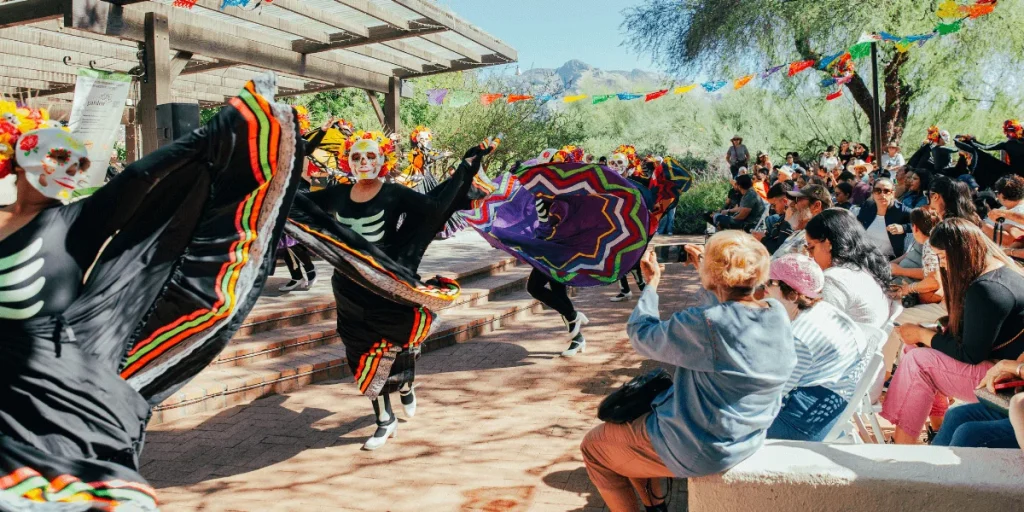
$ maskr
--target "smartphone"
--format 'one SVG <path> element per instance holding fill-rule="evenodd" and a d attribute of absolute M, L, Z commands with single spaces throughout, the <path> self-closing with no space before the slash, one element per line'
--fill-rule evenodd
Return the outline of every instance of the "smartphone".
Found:
<path fill-rule="evenodd" d="M 929 330 L 933 330 L 937 331 L 940 329 L 940 325 L 937 323 L 929 323 L 927 324 L 921 324 L 921 327 Z"/>
<path fill-rule="evenodd" d="M 997 390 L 1017 388 L 1024 387 L 1024 380 L 1012 380 L 1005 382 L 994 384 L 994 389 Z"/>

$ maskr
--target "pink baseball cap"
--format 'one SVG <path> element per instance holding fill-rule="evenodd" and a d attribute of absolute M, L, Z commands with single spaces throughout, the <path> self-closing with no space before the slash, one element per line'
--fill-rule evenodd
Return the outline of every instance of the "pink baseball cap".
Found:
<path fill-rule="evenodd" d="M 812 259 L 806 255 L 793 253 L 782 256 L 772 261 L 770 266 L 769 279 L 785 282 L 791 288 L 805 296 L 812 298 L 819 298 L 824 285 L 824 275 L 819 265 Z"/>

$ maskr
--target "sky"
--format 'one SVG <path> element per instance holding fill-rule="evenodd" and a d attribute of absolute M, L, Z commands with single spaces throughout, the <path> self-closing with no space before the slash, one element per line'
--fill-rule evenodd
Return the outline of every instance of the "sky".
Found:
<path fill-rule="evenodd" d="M 572 59 L 578 59 L 594 67 L 609 70 L 626 70 L 639 69 L 650 71 L 659 70 L 648 58 L 639 56 L 621 45 L 624 35 L 620 28 L 623 8 L 641 4 L 642 0 L 437 0 L 437 4 L 450 8 L 460 17 L 510 45 L 519 52 L 519 65 L 524 70 L 535 68 L 555 68 Z"/>

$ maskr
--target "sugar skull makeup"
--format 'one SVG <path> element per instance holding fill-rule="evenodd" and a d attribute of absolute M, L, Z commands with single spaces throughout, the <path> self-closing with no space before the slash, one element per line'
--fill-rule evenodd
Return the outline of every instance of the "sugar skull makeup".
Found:
<path fill-rule="evenodd" d="M 432 133 L 428 130 L 424 130 L 417 133 L 416 140 L 419 145 L 425 148 L 430 148 L 432 144 Z"/>
<path fill-rule="evenodd" d="M 629 168 L 629 159 L 625 154 L 619 153 L 615 153 L 608 162 L 608 167 L 615 171 L 621 175 L 625 176 Z"/>
<path fill-rule="evenodd" d="M 353 144 L 349 152 L 349 164 L 353 178 L 357 181 L 375 179 L 379 177 L 384 160 L 380 146 L 377 141 L 370 139 L 360 139 Z"/>
<path fill-rule="evenodd" d="M 15 149 L 15 159 L 18 167 L 24 169 L 27 182 L 45 196 L 53 199 L 68 200 L 76 189 L 85 188 L 88 183 L 86 174 L 90 164 L 85 146 L 65 131 L 57 128 L 47 128 L 28 132 L 18 139 Z"/>

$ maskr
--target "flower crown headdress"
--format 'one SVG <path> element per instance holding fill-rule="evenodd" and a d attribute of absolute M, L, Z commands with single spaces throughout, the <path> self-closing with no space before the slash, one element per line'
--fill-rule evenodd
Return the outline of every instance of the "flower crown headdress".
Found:
<path fill-rule="evenodd" d="M 383 133 L 378 131 L 367 132 L 361 130 L 348 137 L 344 145 L 344 151 L 338 160 L 338 167 L 347 174 L 352 173 L 349 163 L 349 156 L 353 145 L 360 140 L 373 140 L 377 142 L 384 159 L 378 178 L 386 176 L 396 168 L 398 160 L 394 141 Z"/>

